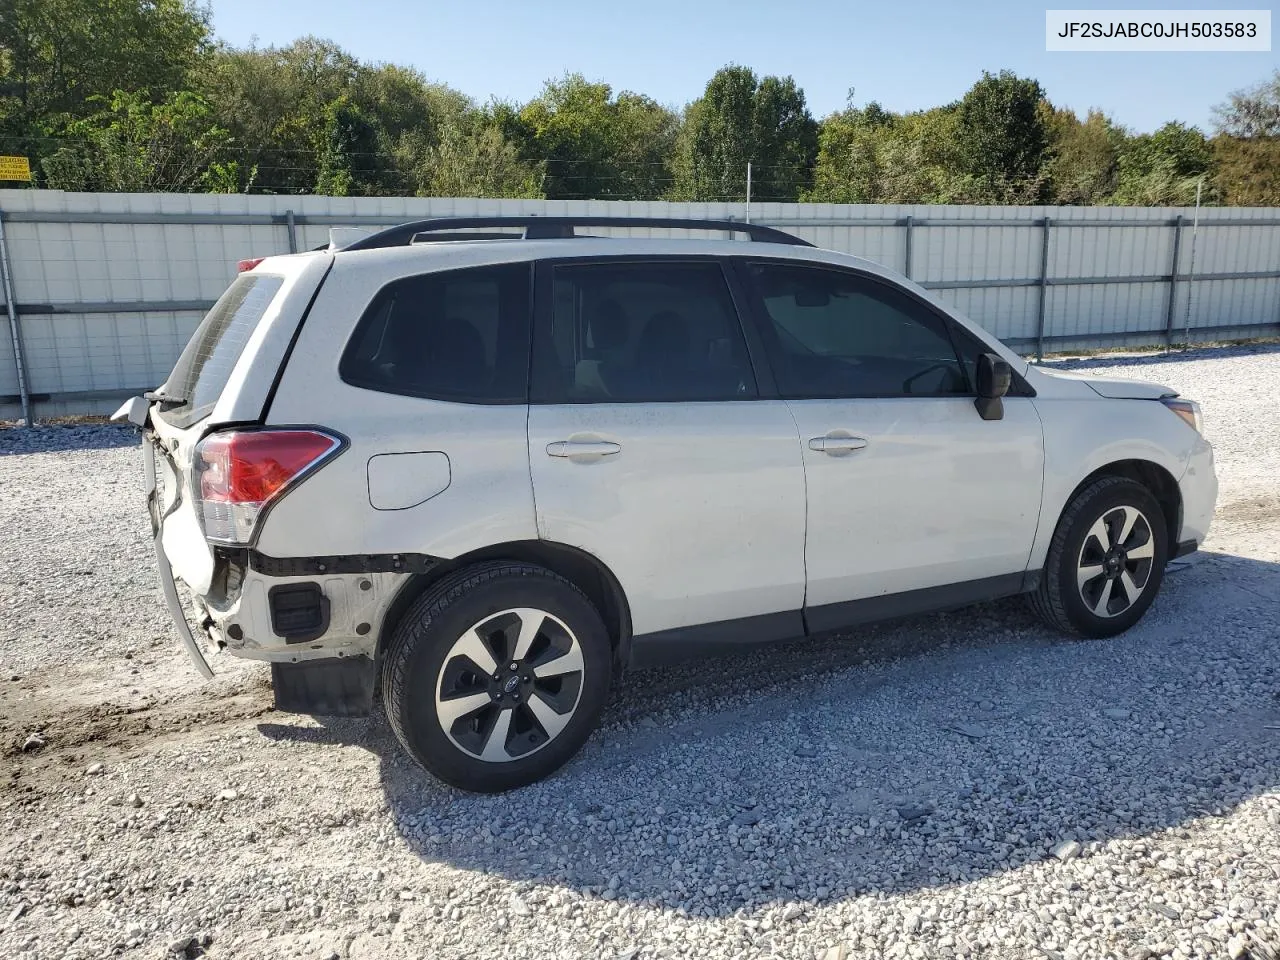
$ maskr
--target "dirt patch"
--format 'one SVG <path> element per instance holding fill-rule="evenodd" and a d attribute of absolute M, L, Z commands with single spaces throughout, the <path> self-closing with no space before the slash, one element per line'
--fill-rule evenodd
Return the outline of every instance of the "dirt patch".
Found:
<path fill-rule="evenodd" d="M 164 690 L 155 682 L 125 687 L 118 669 L 91 663 L 53 673 L 38 672 L 0 685 L 0 748 L 10 769 L 0 789 L 56 787 L 71 769 L 80 774 L 88 762 L 142 755 L 202 729 L 259 717 L 274 710 L 268 673 L 260 667 L 237 666 L 207 684 L 182 674 Z M 173 657 L 171 665 L 183 670 L 186 658 Z"/>

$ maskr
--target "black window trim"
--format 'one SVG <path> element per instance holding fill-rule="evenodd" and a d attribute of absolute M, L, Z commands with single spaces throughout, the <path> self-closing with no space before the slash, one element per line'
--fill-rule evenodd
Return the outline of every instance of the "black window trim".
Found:
<path fill-rule="evenodd" d="M 368 300 L 351 330 L 338 361 L 338 376 L 345 385 L 386 395 L 426 400 L 438 403 L 453 403 L 472 406 L 512 406 L 527 405 L 529 401 L 536 313 L 534 297 L 535 291 L 534 270 L 537 260 L 514 260 L 472 264 L 440 270 L 427 270 L 404 274 L 388 281 L 378 288 Z M 354 349 L 359 336 L 365 328 L 370 309 L 387 288 L 401 282 L 429 277 L 443 277 L 494 269 L 518 266 L 526 271 L 528 284 L 526 336 L 526 361 L 523 393 L 520 397 L 505 399 L 447 396 L 390 389 L 385 385 L 373 385 L 350 376 L 344 369 L 349 355 Z"/>
<path fill-rule="evenodd" d="M 534 261 L 534 298 L 533 338 L 530 354 L 530 375 L 529 404 L 537 406 L 627 404 L 696 404 L 741 403 L 778 398 L 759 332 L 746 316 L 749 309 L 746 289 L 742 287 L 733 267 L 733 258 L 718 254 L 681 254 L 601 254 L 544 258 Z M 557 266 L 644 264 L 713 264 L 719 267 L 746 350 L 748 361 L 755 383 L 755 391 L 747 395 L 713 400 L 618 400 L 549 398 L 549 393 L 539 391 L 539 384 L 548 384 L 552 378 L 539 374 L 540 356 L 553 339 L 554 307 L 554 271 Z"/>
<path fill-rule="evenodd" d="M 784 266 L 821 270 L 842 274 L 883 287 L 907 297 L 942 323 L 966 384 L 966 393 L 942 392 L 927 393 L 849 394 L 843 393 L 790 395 L 775 388 L 774 396 L 786 400 L 802 400 L 953 399 L 972 400 L 976 395 L 976 385 L 971 382 L 959 348 L 957 337 L 967 337 L 982 347 L 988 346 L 949 315 L 914 291 L 879 275 L 849 266 L 799 258 L 769 257 L 746 254 L 732 257 L 731 272 L 735 275 L 744 299 L 745 314 L 759 342 L 763 364 L 769 371 L 770 384 L 776 383 L 764 343 L 764 330 L 773 323 L 762 299 L 758 294 L 748 272 L 753 265 Z M 1035 389 L 1014 369 L 1008 397 L 1035 397 Z"/>

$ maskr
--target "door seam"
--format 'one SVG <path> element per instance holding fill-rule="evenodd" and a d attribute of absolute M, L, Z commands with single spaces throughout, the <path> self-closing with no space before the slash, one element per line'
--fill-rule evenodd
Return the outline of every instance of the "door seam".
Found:
<path fill-rule="evenodd" d="M 804 499 L 802 547 L 801 558 L 802 563 L 803 589 L 800 610 L 803 628 L 806 635 L 810 633 L 807 610 L 808 579 L 807 558 L 807 545 L 809 533 L 809 495 L 806 460 L 804 450 L 804 443 L 796 416 L 789 400 L 780 400 L 786 409 L 795 429 L 795 434 L 802 475 Z"/>
<path fill-rule="evenodd" d="M 531 413 L 532 404 L 525 404 L 526 418 L 526 471 L 528 479 L 534 518 L 535 533 L 538 540 L 548 540 L 543 529 L 541 515 L 538 509 L 536 484 L 534 482 L 532 466 Z"/>
<path fill-rule="evenodd" d="M 1041 489 L 1036 523 L 1028 549 L 1026 560 L 1024 564 L 1024 577 L 1031 572 L 1031 562 L 1034 555 L 1044 517 L 1047 488 L 1047 467 L 1048 453 L 1044 421 L 1038 410 L 1038 406 L 1034 397 L 1027 397 L 1027 401 L 1037 418 L 1040 428 L 1041 464 Z"/>

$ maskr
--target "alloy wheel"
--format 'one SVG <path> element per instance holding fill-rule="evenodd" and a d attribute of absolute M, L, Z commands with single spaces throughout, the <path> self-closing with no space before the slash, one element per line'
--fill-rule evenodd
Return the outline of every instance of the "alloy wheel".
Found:
<path fill-rule="evenodd" d="M 1088 531 L 1081 549 L 1077 566 L 1077 583 L 1080 596 L 1087 608 L 1096 616 L 1104 618 L 1119 616 L 1136 603 L 1151 579 L 1155 547 L 1150 521 L 1142 511 L 1132 506 L 1125 505 L 1110 509 L 1101 516 Z"/>
<path fill-rule="evenodd" d="M 494 614 L 473 625 L 454 642 L 441 666 L 435 692 L 436 715 L 444 732 L 457 748 L 479 760 L 500 763 L 524 759 L 554 740 L 572 718 L 582 693 L 584 664 L 581 644 L 566 624 L 548 612 L 532 608 L 514 608 Z"/>

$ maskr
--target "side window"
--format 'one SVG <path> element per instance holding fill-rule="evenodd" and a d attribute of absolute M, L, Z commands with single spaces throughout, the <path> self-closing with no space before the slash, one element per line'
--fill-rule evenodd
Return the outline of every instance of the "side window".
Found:
<path fill-rule="evenodd" d="M 706 401 L 746 399 L 756 396 L 756 385 L 739 322 L 721 267 L 715 263 L 667 262 L 561 264 L 553 267 L 552 323 L 547 342 L 540 344 L 535 372 L 534 400 L 551 403 L 603 402 Z"/>
<path fill-rule="evenodd" d="M 956 355 L 944 321 L 910 297 L 888 285 L 835 270 L 779 264 L 751 264 L 748 269 L 768 320 L 765 336 L 780 393 L 785 397 L 883 397 L 969 393 L 969 380 Z"/>
<path fill-rule="evenodd" d="M 525 403 L 527 396 L 528 353 L 530 337 L 529 264 L 514 264 L 426 274 L 392 282 L 379 291 L 357 325 L 338 368 L 344 382 L 376 391 L 443 400 L 480 403 Z"/>

